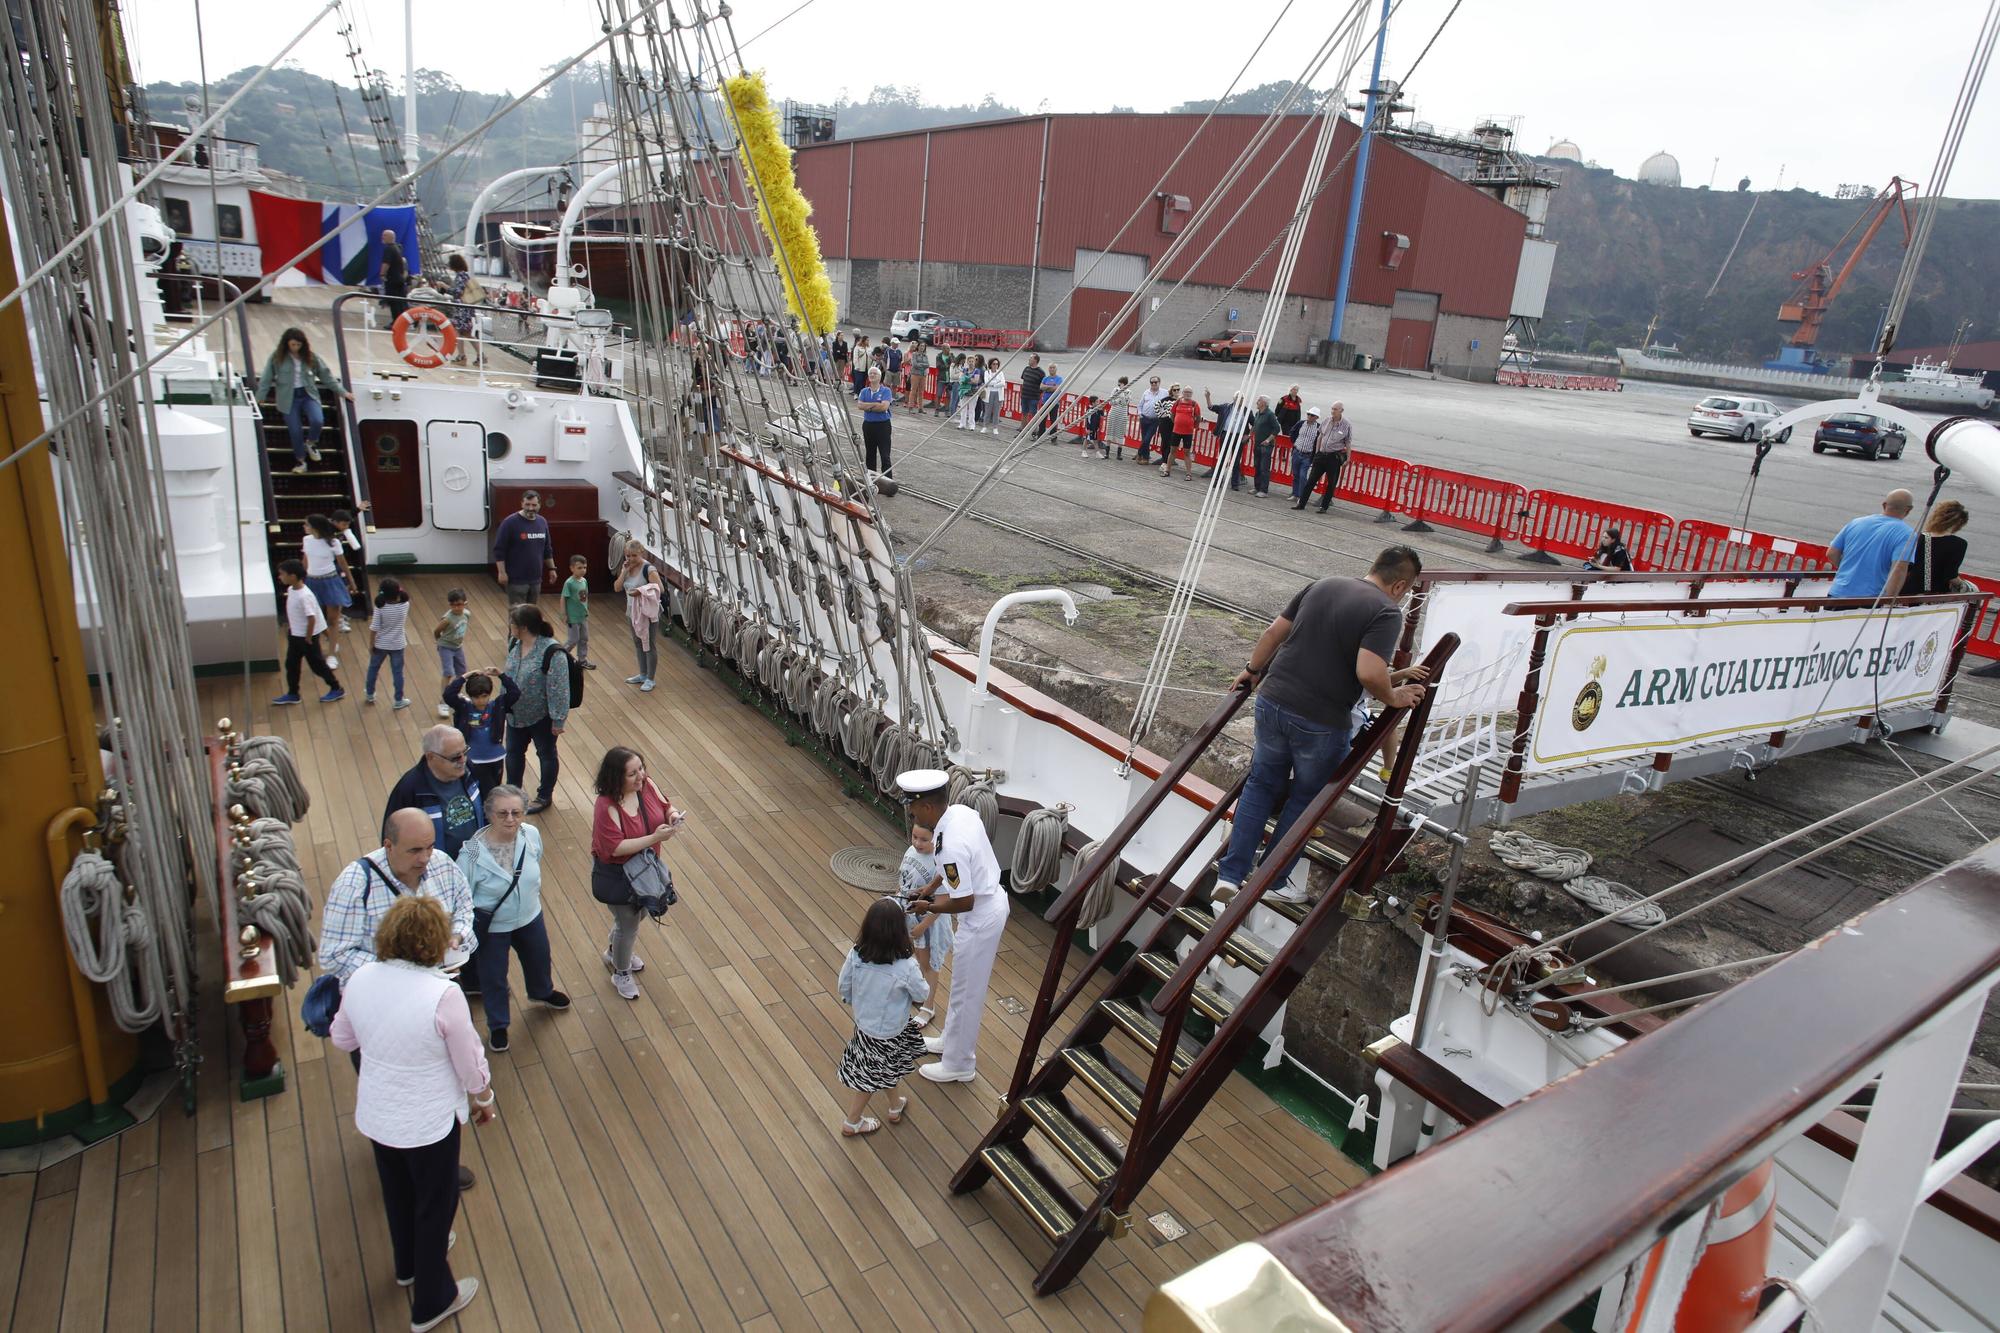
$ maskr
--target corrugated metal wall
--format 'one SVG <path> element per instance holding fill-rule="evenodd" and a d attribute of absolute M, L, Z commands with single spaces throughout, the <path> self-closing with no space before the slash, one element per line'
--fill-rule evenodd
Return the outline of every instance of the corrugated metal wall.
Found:
<path fill-rule="evenodd" d="M 856 146 L 850 142 L 809 152 L 798 152 L 795 157 L 795 173 L 798 185 L 813 206 L 812 223 L 818 234 L 822 254 L 829 258 L 847 258 L 846 194 L 849 163 Z"/>
<path fill-rule="evenodd" d="M 1153 267 L 1174 239 L 1161 231 L 1154 184 L 1185 145 L 1189 150 L 1162 187 L 1202 205 L 1263 122 L 1257 116 L 1218 116 L 1194 139 L 1200 116 L 1112 114 L 1039 117 L 933 131 L 923 256 L 928 261 L 1023 265 L 1034 253 L 1035 199 L 1044 122 L 1050 127 L 1040 268 L 1069 270 L 1079 248 L 1143 255 Z M 1521 215 L 1387 142 L 1377 141 L 1356 252 L 1351 300 L 1385 306 L 1404 288 L 1438 292 L 1448 313 L 1505 318 L 1525 225 Z M 926 131 L 802 149 L 799 182 L 816 206 L 826 253 L 870 259 L 915 260 Z M 1216 218 L 1165 275 L 1207 285 L 1232 286 L 1279 232 L 1294 209 L 1314 130 L 1312 119 L 1299 115 L 1282 124 L 1219 203 Z M 1300 297 L 1332 297 L 1352 180 L 1350 159 L 1315 205 L 1291 288 Z M 1398 271 L 1380 266 L 1381 233 L 1409 235 L 1411 248 Z M 835 242 L 846 210 L 848 153 L 854 154 L 852 251 Z M 1328 162 L 1339 163 L 1358 138 L 1356 126 L 1341 124 Z M 1266 257 L 1243 285 L 1267 290 L 1274 260 Z M 1217 242 L 1214 228 L 1236 216 Z"/>
<path fill-rule="evenodd" d="M 930 188 L 923 254 L 926 262 L 958 262 L 1025 266 L 1032 262 L 1034 220 L 1044 123 L 1040 118 L 932 133 Z"/>
<path fill-rule="evenodd" d="M 917 134 L 856 141 L 851 206 L 852 228 L 851 255 L 863 259 L 914 260 L 917 256 L 921 191 L 924 166 L 925 134 Z"/>

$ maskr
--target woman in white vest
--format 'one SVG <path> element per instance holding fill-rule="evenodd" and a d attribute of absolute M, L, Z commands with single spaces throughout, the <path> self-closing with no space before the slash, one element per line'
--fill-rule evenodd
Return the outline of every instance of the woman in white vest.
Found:
<path fill-rule="evenodd" d="M 430 897 L 401 895 L 376 928 L 375 958 L 347 980 L 330 1035 L 337 1048 L 363 1053 L 354 1124 L 372 1142 L 386 1210 L 398 1285 L 411 1287 L 411 1333 L 427 1333 L 467 1306 L 479 1289 L 478 1278 L 454 1279 L 447 1254 L 456 1238 L 451 1226 L 457 1207 L 461 1125 L 468 1117 L 482 1125 L 496 1116 L 488 1066 L 462 990 L 440 970 L 451 941 L 452 923 L 441 905 Z"/>

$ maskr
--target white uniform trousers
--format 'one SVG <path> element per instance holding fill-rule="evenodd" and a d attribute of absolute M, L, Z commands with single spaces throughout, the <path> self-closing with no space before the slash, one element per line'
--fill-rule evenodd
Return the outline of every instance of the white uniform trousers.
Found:
<path fill-rule="evenodd" d="M 942 1037 L 941 1066 L 948 1071 L 963 1071 L 976 1067 L 976 1045 L 989 982 L 1006 923 L 1005 913 L 985 923 L 957 925 L 954 935 L 948 1011 Z"/>

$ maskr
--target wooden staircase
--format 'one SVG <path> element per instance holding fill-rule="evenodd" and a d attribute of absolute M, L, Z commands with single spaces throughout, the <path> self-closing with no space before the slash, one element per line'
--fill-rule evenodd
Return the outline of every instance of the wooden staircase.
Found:
<path fill-rule="evenodd" d="M 1128 1230 L 1134 1200 L 1343 925 L 1350 893 L 1360 902 L 1416 835 L 1397 818 L 1416 747 L 1405 744 L 1393 761 L 1372 820 L 1361 835 L 1311 845 L 1315 858 L 1337 868 L 1333 886 L 1314 904 L 1263 902 L 1275 871 L 1299 850 L 1408 717 L 1407 736 L 1421 736 L 1442 670 L 1458 644 L 1447 634 L 1426 659 L 1433 687 L 1413 709 L 1388 709 L 1361 733 L 1331 779 L 1226 906 L 1208 905 L 1216 867 L 1212 860 L 1184 887 L 1174 881 L 1242 793 L 1241 780 L 1211 809 L 1159 874 L 1129 880 L 1120 854 L 1251 695 L 1235 691 L 1149 788 L 1046 914 L 1057 933 L 1001 1115 L 952 1179 L 956 1194 L 997 1182 L 1049 1241 L 1053 1250 L 1035 1277 L 1035 1292 L 1046 1296 L 1073 1281 L 1102 1240 Z M 1043 1038 L 1103 969 L 1110 947 L 1100 948 L 1066 987 L 1062 978 L 1086 890 L 1109 866 L 1139 895 L 1130 924 L 1141 946 L 1117 969 L 1050 1057 L 1037 1063 Z M 1245 922 L 1260 903 L 1295 923 L 1291 937 L 1275 945 L 1245 931 Z M 1214 962 L 1249 970 L 1255 977 L 1240 999 L 1204 983 L 1205 970 Z M 1049 1167 L 1057 1160 L 1081 1183 L 1072 1189 Z M 1107 1113 L 1124 1141 L 1098 1125 Z"/>
<path fill-rule="evenodd" d="M 270 565 L 274 572 L 281 559 L 300 558 L 307 515 L 345 509 L 357 513 L 357 520 L 365 530 L 366 517 L 358 513 L 357 497 L 363 494 L 354 477 L 342 399 L 324 390 L 320 396 L 325 422 L 319 445 L 322 458 L 302 474 L 291 471 L 295 467 L 284 411 L 260 400 L 263 434 L 261 452 L 266 510 L 265 538 Z M 281 610 L 283 592 L 274 588 Z"/>

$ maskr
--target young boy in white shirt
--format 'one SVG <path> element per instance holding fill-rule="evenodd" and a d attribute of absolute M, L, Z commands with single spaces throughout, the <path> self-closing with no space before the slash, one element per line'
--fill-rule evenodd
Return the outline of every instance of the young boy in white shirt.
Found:
<path fill-rule="evenodd" d="M 316 598 L 306 584 L 306 567 L 300 559 L 289 559 L 278 564 L 277 577 L 286 590 L 285 597 L 288 643 L 285 665 L 287 688 L 285 693 L 273 699 L 275 705 L 300 704 L 301 663 L 307 664 L 330 689 L 319 698 L 322 703 L 338 702 L 346 696 L 336 675 L 326 662 L 316 639 L 326 628 L 322 610 Z"/>

